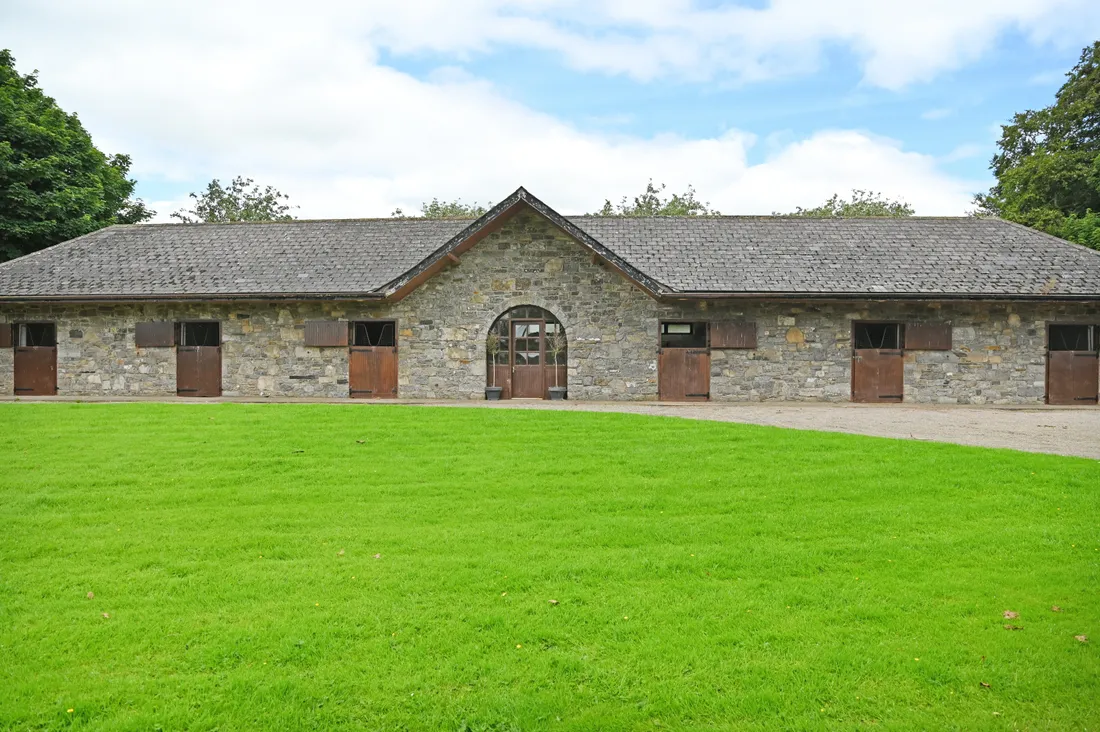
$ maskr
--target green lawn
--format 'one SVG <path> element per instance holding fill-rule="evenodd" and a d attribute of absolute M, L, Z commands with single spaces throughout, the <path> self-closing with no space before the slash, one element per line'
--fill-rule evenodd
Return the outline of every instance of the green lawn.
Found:
<path fill-rule="evenodd" d="M 0 417 L 0 728 L 23 729 L 691 729 L 1095 729 L 1100 727 L 1100 462 L 945 445 L 628 415 L 405 407 L 301 405 L 4 404 Z"/>

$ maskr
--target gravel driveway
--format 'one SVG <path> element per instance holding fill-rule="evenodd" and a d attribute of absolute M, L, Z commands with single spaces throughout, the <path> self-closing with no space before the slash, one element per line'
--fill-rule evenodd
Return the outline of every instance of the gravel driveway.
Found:
<path fill-rule="evenodd" d="M 463 405 L 499 408 L 555 409 L 618 412 L 757 424 L 791 428 L 841 432 L 885 437 L 935 441 L 1100 459 L 1100 408 L 1037 408 L 999 407 L 835 404 L 697 405 L 669 404 L 632 404 L 524 401 L 495 402 L 474 402 Z"/>

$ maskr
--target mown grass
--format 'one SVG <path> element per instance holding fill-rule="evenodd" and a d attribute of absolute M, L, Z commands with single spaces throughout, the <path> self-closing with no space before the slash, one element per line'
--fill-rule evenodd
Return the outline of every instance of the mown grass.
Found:
<path fill-rule="evenodd" d="M 0 727 L 18 729 L 848 729 L 1096 729 L 1100 719 L 1100 462 L 935 444 L 627 415 L 320 405 L 7 405 L 0 414 Z"/>

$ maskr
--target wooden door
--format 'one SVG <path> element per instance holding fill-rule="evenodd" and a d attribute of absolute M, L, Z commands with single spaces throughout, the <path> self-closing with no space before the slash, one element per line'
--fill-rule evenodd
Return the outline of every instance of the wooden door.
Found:
<path fill-rule="evenodd" d="M 393 346 L 352 346 L 349 353 L 349 393 L 352 398 L 396 398 L 398 394 L 398 369 L 397 348 Z"/>
<path fill-rule="evenodd" d="M 14 392 L 16 396 L 34 396 L 57 395 L 57 349 L 53 346 L 17 346 L 14 350 Z"/>
<path fill-rule="evenodd" d="M 221 346 L 177 346 L 177 395 L 187 397 L 220 397 L 222 392 L 221 373 Z"/>
<path fill-rule="evenodd" d="M 508 399 L 512 398 L 512 391 L 511 387 L 512 379 L 512 368 L 510 363 L 502 364 L 489 365 L 493 369 L 491 383 L 487 385 L 501 387 L 501 399 Z"/>
<path fill-rule="evenodd" d="M 886 403 L 903 401 L 904 383 L 903 351 L 896 349 L 856 349 L 853 356 L 852 373 L 852 401 L 868 403 Z"/>
<path fill-rule="evenodd" d="M 512 364 L 511 398 L 530 398 L 543 399 L 547 398 L 547 386 L 545 378 L 545 322 L 541 320 L 512 320 L 510 325 Z"/>
<path fill-rule="evenodd" d="M 1077 405 L 1097 404 L 1100 390 L 1100 356 L 1096 352 L 1074 351 L 1048 351 L 1047 383 L 1047 400 L 1048 404 Z"/>
<path fill-rule="evenodd" d="M 706 349 L 682 348 L 666 348 L 660 348 L 658 359 L 658 396 L 661 401 L 707 401 L 709 397 L 710 363 L 710 352 Z"/>

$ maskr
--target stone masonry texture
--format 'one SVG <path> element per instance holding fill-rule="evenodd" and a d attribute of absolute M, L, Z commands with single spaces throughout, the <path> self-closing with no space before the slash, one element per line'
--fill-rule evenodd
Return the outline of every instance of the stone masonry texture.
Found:
<path fill-rule="evenodd" d="M 463 255 L 459 260 L 398 302 L 307 301 L 192 303 L 0 305 L 0 322 L 51 321 L 58 323 L 58 394 L 66 396 L 115 395 L 169 396 L 175 394 L 175 353 L 173 348 L 135 348 L 135 323 L 150 320 L 219 320 L 223 328 L 223 393 L 228 396 L 347 397 L 348 349 L 305 347 L 304 324 L 307 320 L 395 319 L 398 327 L 399 397 L 415 399 L 484 399 L 485 371 L 484 345 L 488 329 L 503 312 L 517 305 L 535 305 L 553 312 L 566 328 L 570 400 L 652 400 L 657 398 L 657 345 L 660 320 L 749 320 L 757 323 L 758 347 L 753 350 L 712 350 L 711 394 L 714 401 L 846 401 L 850 398 L 852 321 L 951 322 L 954 347 L 949 351 L 905 353 L 905 402 L 956 404 L 1041 404 L 1045 394 L 1045 334 L 1047 322 L 1100 322 L 1100 303 L 984 302 L 772 302 L 753 300 L 656 302 L 616 272 L 596 263 L 585 249 L 540 216 L 521 212 Z M 0 394 L 13 393 L 12 350 L 0 350 Z"/>

